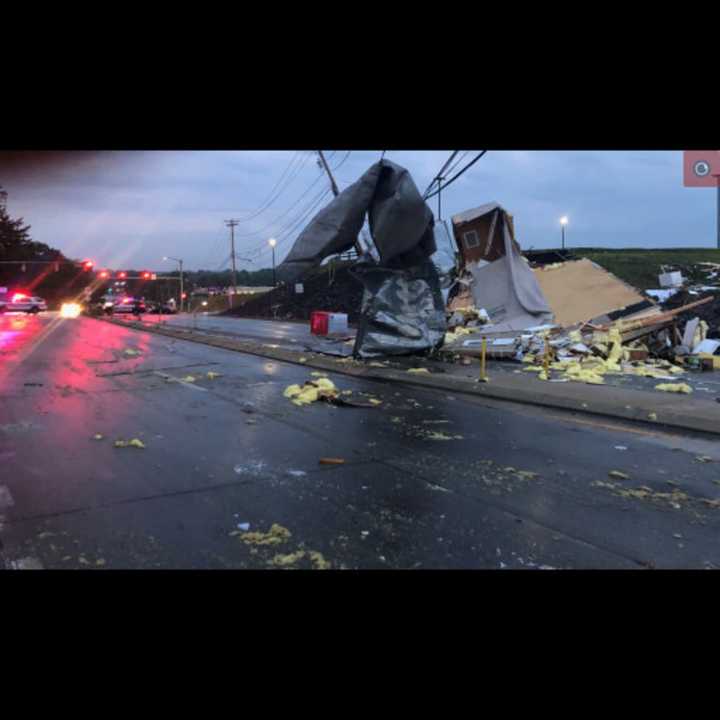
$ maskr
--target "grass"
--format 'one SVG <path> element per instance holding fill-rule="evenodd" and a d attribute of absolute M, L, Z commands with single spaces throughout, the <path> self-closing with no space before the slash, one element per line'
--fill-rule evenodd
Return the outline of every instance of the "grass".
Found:
<path fill-rule="evenodd" d="M 661 265 L 689 266 L 699 262 L 711 262 L 720 263 L 720 250 L 709 248 L 642 249 L 635 248 L 621 249 L 579 248 L 572 251 L 578 257 L 586 257 L 626 282 L 642 290 L 659 287 L 658 275 L 662 272 Z"/>

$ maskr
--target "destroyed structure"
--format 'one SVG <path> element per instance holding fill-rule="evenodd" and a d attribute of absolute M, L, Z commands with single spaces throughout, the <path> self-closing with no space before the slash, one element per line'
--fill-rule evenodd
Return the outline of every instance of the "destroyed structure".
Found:
<path fill-rule="evenodd" d="M 452 217 L 452 229 L 458 252 L 458 278 L 448 300 L 449 329 L 442 350 L 446 357 L 486 354 L 490 357 L 523 361 L 540 379 L 549 380 L 555 370 L 556 379 L 601 384 L 605 374 L 624 373 L 670 380 L 683 372 L 683 365 L 718 363 L 707 358 L 720 348 L 720 342 L 708 339 L 709 323 L 691 315 L 712 301 L 712 297 L 662 308 L 651 296 L 669 299 L 679 290 L 647 291 L 648 298 L 588 259 L 534 258 L 535 262 L 523 255 L 514 236 L 512 216 L 496 203 L 490 203 Z M 681 282 L 679 272 L 661 274 L 660 283 Z M 657 389 L 685 392 L 670 383 Z M 682 334 L 678 326 L 681 318 L 688 321 Z M 692 292 L 720 289 L 701 286 Z"/>
<path fill-rule="evenodd" d="M 437 222 L 406 169 L 389 161 L 379 161 L 311 220 L 277 271 L 285 283 L 295 283 L 327 258 L 355 247 L 362 253 L 351 271 L 364 287 L 353 354 L 358 358 L 429 353 L 450 363 L 466 355 L 520 361 L 541 380 L 572 381 L 600 384 L 606 374 L 618 373 L 672 380 L 689 366 L 715 367 L 714 354 L 720 344 L 708 335 L 719 334 L 703 317 L 695 317 L 713 298 L 694 299 L 693 293 L 720 289 L 701 284 L 680 289 L 685 279 L 677 269 L 665 268 L 659 279 L 662 289 L 643 294 L 587 258 L 574 258 L 567 250 L 523 253 L 515 237 L 513 217 L 497 203 L 489 203 L 453 216 L 451 240 L 445 223 Z M 454 243 L 456 264 L 450 272 L 440 273 L 431 258 L 444 239 Z M 358 237 L 367 217 L 373 247 L 362 246 Z M 707 264 L 708 279 L 719 276 L 720 267 Z M 675 383 L 666 383 L 657 389 L 686 392 Z M 662 307 L 657 300 L 670 303 L 677 296 L 689 301 Z"/>

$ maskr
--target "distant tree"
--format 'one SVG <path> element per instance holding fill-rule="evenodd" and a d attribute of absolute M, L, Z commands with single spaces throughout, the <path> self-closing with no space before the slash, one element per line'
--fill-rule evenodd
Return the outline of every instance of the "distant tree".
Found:
<path fill-rule="evenodd" d="M 14 219 L 9 216 L 6 205 L 7 194 L 0 185 L 0 258 L 29 259 L 33 252 L 33 244 L 29 232 L 31 227 L 25 224 L 22 218 Z"/>

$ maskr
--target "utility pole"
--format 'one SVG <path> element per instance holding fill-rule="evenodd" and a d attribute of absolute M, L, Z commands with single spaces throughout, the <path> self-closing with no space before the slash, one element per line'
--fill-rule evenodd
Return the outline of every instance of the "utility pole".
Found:
<path fill-rule="evenodd" d="M 239 221 L 235 219 L 230 219 L 225 221 L 226 226 L 230 227 L 231 233 L 231 256 L 232 268 L 233 290 L 230 299 L 230 307 L 232 308 L 234 300 L 234 296 L 237 291 L 236 264 L 235 256 L 234 233 L 234 229 L 239 223 Z"/>
<path fill-rule="evenodd" d="M 340 194 L 335 180 L 323 154 L 322 150 L 317 150 L 323 167 L 328 175 L 331 185 L 332 192 L 336 198 Z M 359 257 L 363 254 L 363 249 L 359 241 L 355 239 L 354 244 Z"/>
<path fill-rule="evenodd" d="M 182 313 L 184 309 L 184 289 L 183 266 L 183 261 L 181 258 L 179 261 L 180 287 L 180 312 Z"/>

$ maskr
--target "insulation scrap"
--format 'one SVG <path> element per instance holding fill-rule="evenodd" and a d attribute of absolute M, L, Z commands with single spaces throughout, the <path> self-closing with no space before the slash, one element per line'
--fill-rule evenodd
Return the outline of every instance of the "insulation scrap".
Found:
<path fill-rule="evenodd" d="M 211 380 L 212 380 L 216 378 L 221 377 L 221 375 L 222 374 L 211 371 L 210 370 L 207 374 L 207 378 Z"/>
<path fill-rule="evenodd" d="M 294 404 L 299 406 L 311 404 L 322 398 L 334 398 L 338 396 L 339 392 L 333 382 L 324 377 L 320 377 L 315 380 L 306 382 L 303 386 L 296 384 L 288 386 L 283 393 L 284 397 L 289 398 Z"/>
<path fill-rule="evenodd" d="M 692 393 L 692 388 L 686 383 L 662 383 L 655 386 L 655 389 L 660 391 L 678 393 L 688 394 Z"/>
<path fill-rule="evenodd" d="M 411 368 L 406 371 L 409 373 L 418 374 L 425 373 L 423 374 L 428 374 L 431 372 L 426 368 Z"/>
<path fill-rule="evenodd" d="M 137 356 L 141 354 L 141 352 L 140 351 L 128 348 L 123 351 L 123 354 L 127 356 Z"/>
<path fill-rule="evenodd" d="M 146 448 L 146 445 L 139 439 L 136 438 L 131 440 L 119 440 L 115 441 L 114 446 L 119 448 L 130 447 L 134 447 L 142 449 Z"/>
<path fill-rule="evenodd" d="M 196 379 L 193 375 L 188 375 L 181 379 L 182 382 L 191 383 L 195 383 Z"/>
<path fill-rule="evenodd" d="M 623 480 L 628 480 L 630 479 L 629 475 L 626 474 L 622 472 L 615 470 L 608 472 L 608 476 L 615 478 Z"/>
<path fill-rule="evenodd" d="M 245 544 L 252 545 L 277 545 L 287 541 L 291 536 L 291 532 L 286 528 L 274 522 L 268 533 L 258 532 L 248 532 L 240 534 L 240 538 Z"/>
<path fill-rule="evenodd" d="M 322 464 L 337 465 L 346 463 L 343 458 L 324 457 L 319 459 L 319 463 Z"/>
<path fill-rule="evenodd" d="M 305 557 L 305 551 L 300 550 L 294 553 L 286 554 L 278 554 L 273 557 L 271 561 L 271 564 L 277 567 L 287 567 L 293 565 L 301 559 Z"/>

